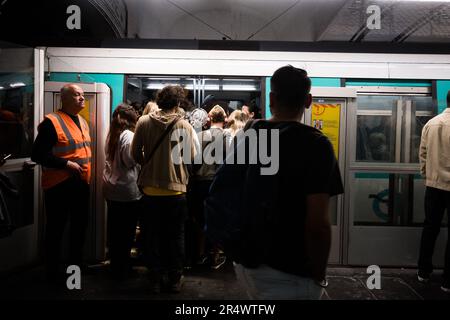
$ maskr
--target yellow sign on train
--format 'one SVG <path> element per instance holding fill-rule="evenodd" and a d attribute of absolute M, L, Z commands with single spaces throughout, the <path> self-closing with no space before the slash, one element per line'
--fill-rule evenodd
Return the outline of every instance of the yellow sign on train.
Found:
<path fill-rule="evenodd" d="M 325 104 L 313 103 L 311 113 L 311 125 L 317 129 L 323 132 L 324 135 L 328 137 L 332 145 L 337 159 L 338 158 L 339 152 L 339 143 L 340 121 L 340 114 L 341 104 Z"/>
<path fill-rule="evenodd" d="M 80 111 L 79 115 L 83 117 L 90 126 L 90 101 L 87 97 L 85 100 L 85 107 Z"/>

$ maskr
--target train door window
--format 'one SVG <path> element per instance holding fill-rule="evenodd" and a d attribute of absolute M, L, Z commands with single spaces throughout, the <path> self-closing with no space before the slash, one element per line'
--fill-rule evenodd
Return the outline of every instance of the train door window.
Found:
<path fill-rule="evenodd" d="M 197 107 L 204 107 L 208 105 L 213 101 L 224 101 L 228 106 L 230 112 L 241 108 L 246 101 L 254 100 L 258 106 L 260 106 L 261 96 L 261 78 L 243 78 L 221 77 L 187 76 L 151 76 L 131 75 L 127 77 L 126 99 L 128 103 L 132 105 L 138 110 L 142 112 L 147 102 L 155 99 L 158 90 L 167 85 L 179 85 L 186 90 L 187 97 L 191 104 L 190 108 Z"/>
<path fill-rule="evenodd" d="M 433 106 L 432 97 L 430 96 L 412 96 L 408 97 L 411 102 L 412 122 L 410 146 L 410 162 L 415 163 L 419 163 L 419 156 L 418 158 L 421 136 L 422 130 L 424 126 L 429 120 L 435 116 L 435 113 L 432 107 Z"/>
<path fill-rule="evenodd" d="M 8 184 L 0 183 L 0 230 L 5 220 L 5 212 L 7 211 L 11 225 L 17 228 L 33 224 L 34 220 L 34 206 L 35 196 L 34 192 L 35 180 L 35 171 L 28 161 L 30 157 L 34 138 L 35 114 L 34 104 L 35 94 L 35 50 L 31 48 L 8 46 L 0 49 L 0 64 L 1 68 L 0 77 L 0 173 L 2 179 L 9 180 Z M 17 192 L 10 192 L 10 185 Z"/>
<path fill-rule="evenodd" d="M 14 55 L 15 60 L 23 61 L 24 64 L 23 69 L 0 73 L 0 154 L 10 154 L 9 159 L 17 159 L 30 157 L 33 140 L 34 112 L 34 78 L 33 74 L 34 58 L 34 52 L 32 48 L 24 48 L 20 49 L 16 49 Z M 14 49 L 4 49 L 5 55 L 8 55 L 8 51 Z"/>
<path fill-rule="evenodd" d="M 368 95 L 366 96 L 358 96 L 357 100 L 358 110 L 357 108 L 356 157 L 356 161 L 379 162 L 395 162 L 395 152 L 396 144 L 395 135 L 396 133 L 395 118 L 397 106 L 400 96 L 378 96 Z"/>
<path fill-rule="evenodd" d="M 434 116 L 431 96 L 427 95 L 388 95 L 374 94 L 372 95 L 358 95 L 357 104 L 356 147 L 355 160 L 363 162 L 419 163 L 418 154 L 420 143 L 421 131 L 426 122 Z"/>
<path fill-rule="evenodd" d="M 223 101 L 227 102 L 231 112 L 237 109 L 241 109 L 242 105 L 247 101 L 256 100 L 257 105 L 260 106 L 260 100 L 261 92 L 260 79 L 246 78 L 237 79 L 227 78 L 221 78 L 217 79 L 207 78 L 204 83 L 203 89 L 204 93 L 202 96 L 204 102 L 204 97 L 214 97 L 215 100 Z"/>

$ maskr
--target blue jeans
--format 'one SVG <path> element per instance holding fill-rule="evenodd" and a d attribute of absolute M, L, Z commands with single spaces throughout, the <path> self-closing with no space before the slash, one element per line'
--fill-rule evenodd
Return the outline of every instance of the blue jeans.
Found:
<path fill-rule="evenodd" d="M 323 288 L 316 284 L 313 279 L 299 276 L 283 272 L 272 268 L 266 265 L 262 265 L 257 268 L 246 268 L 240 264 L 234 263 L 234 267 L 238 281 L 244 286 L 250 299 L 257 300 L 316 300 L 320 299 L 323 293 Z"/>
<path fill-rule="evenodd" d="M 430 187 L 426 187 L 425 196 L 425 219 L 422 234 L 418 267 L 422 272 L 431 273 L 433 270 L 432 258 L 436 240 L 441 228 L 441 223 L 446 209 L 448 218 L 450 220 L 450 192 Z M 450 281 L 450 250 L 449 239 L 447 239 L 447 243 L 445 256 L 444 277 L 446 281 Z M 448 233 L 450 233 L 450 222 L 448 220 Z"/>

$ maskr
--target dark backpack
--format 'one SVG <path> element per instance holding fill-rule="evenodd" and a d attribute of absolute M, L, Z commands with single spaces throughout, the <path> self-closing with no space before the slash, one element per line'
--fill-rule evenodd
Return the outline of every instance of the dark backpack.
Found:
<path fill-rule="evenodd" d="M 204 202 L 206 225 L 206 235 L 212 243 L 220 245 L 228 257 L 249 267 L 256 267 L 268 259 L 272 248 L 274 229 L 278 224 L 276 209 L 279 204 L 279 174 L 271 175 L 261 175 L 260 170 L 262 166 L 259 162 L 255 164 L 229 164 L 229 156 L 226 163 L 220 167 L 211 186 L 209 195 Z M 290 128 L 293 124 L 289 123 L 280 128 L 280 140 L 283 132 Z M 249 126 L 255 129 L 259 128 L 258 121 Z"/>

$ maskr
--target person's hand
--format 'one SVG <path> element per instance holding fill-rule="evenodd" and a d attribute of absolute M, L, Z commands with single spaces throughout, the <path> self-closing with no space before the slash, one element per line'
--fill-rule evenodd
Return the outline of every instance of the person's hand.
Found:
<path fill-rule="evenodd" d="M 83 170 L 82 171 L 82 167 L 77 163 L 69 160 L 70 161 L 67 161 L 66 167 L 72 172 L 76 174 L 81 175 Z"/>

